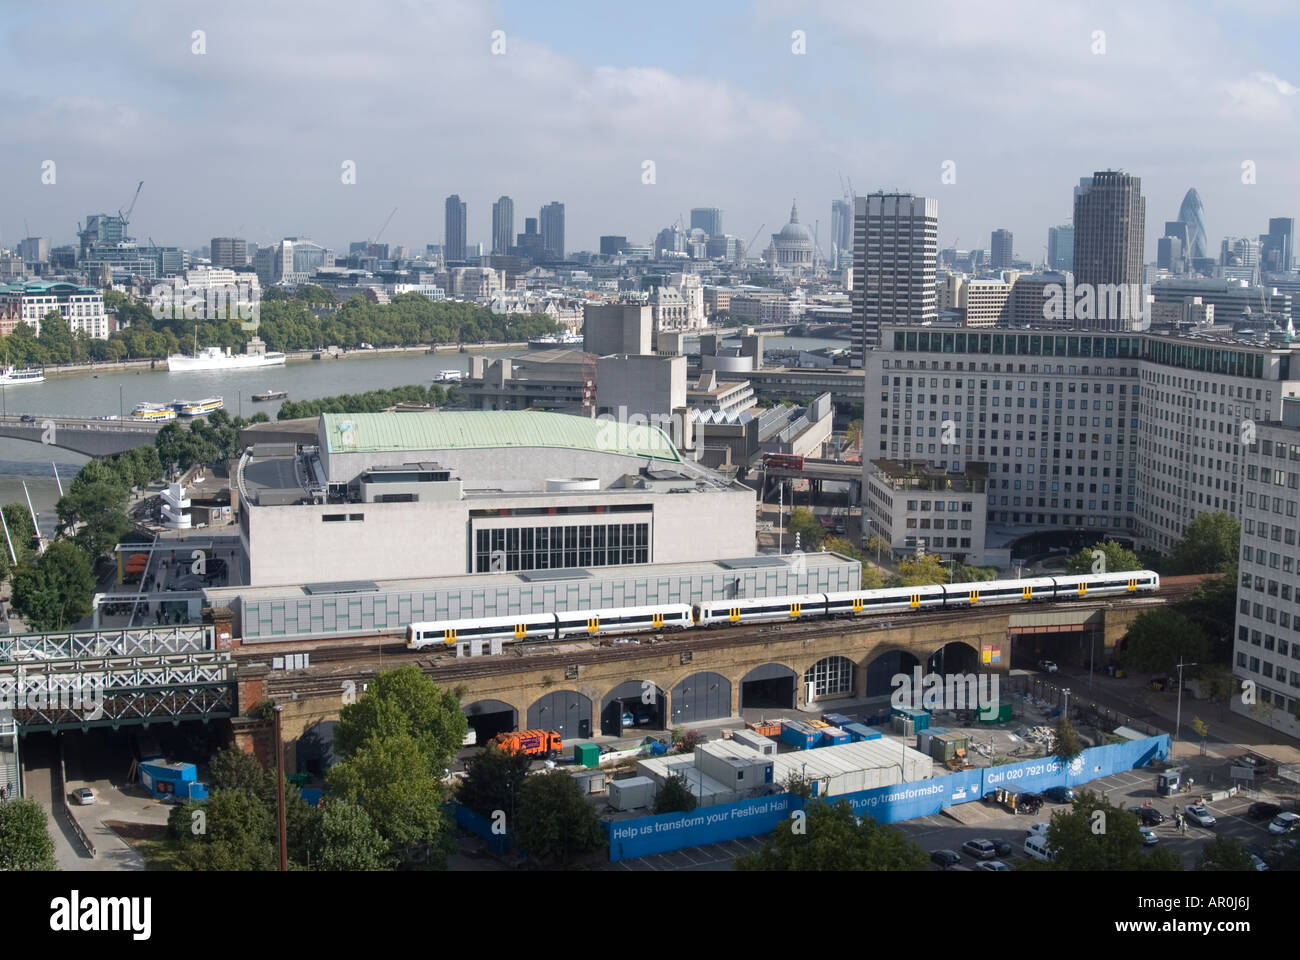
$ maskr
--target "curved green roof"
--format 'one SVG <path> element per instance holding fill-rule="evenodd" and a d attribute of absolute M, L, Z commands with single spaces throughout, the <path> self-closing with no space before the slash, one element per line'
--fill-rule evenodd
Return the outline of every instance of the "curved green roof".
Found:
<path fill-rule="evenodd" d="M 406 452 L 514 447 L 525 448 L 563 448 L 681 463 L 681 457 L 671 440 L 660 428 L 556 413 L 500 411 L 449 412 L 444 411 L 340 414 L 321 414 L 328 453 Z"/>

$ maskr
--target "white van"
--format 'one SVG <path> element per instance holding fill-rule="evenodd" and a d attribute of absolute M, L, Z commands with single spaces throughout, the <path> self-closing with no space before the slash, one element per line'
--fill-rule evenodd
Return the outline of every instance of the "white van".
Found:
<path fill-rule="evenodd" d="M 1026 856 L 1042 861 L 1051 861 L 1055 859 L 1056 853 L 1048 844 L 1044 836 L 1032 836 L 1025 841 L 1024 850 Z"/>

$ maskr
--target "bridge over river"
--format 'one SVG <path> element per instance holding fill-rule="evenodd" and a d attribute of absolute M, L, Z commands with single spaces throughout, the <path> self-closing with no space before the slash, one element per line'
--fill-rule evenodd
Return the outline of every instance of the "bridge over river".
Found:
<path fill-rule="evenodd" d="M 71 417 L 58 415 L 26 414 L 22 416 L 0 416 L 0 437 L 7 437 L 74 451 L 92 457 L 103 457 L 121 453 L 137 447 L 153 445 L 158 431 L 165 424 L 127 419 L 113 420 Z"/>

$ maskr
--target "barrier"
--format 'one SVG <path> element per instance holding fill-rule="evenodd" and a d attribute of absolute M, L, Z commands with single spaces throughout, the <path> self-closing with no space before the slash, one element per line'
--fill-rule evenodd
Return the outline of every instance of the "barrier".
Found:
<path fill-rule="evenodd" d="M 1087 749 L 1067 764 L 1054 757 L 1039 758 L 995 767 L 976 769 L 829 798 L 830 802 L 845 799 L 859 816 L 869 816 L 881 823 L 892 823 L 937 814 L 948 806 L 978 800 L 1002 786 L 1036 793 L 1053 786 L 1073 786 L 1169 757 L 1170 735 L 1164 734 L 1157 737 Z M 610 839 L 610 861 L 614 861 L 765 834 L 803 803 L 792 794 L 779 794 L 730 804 L 700 808 L 689 813 L 670 814 L 605 823 Z"/>
<path fill-rule="evenodd" d="M 478 813 L 457 803 L 452 803 L 448 805 L 457 825 L 477 835 L 486 841 L 490 849 L 497 853 L 505 853 L 510 851 L 512 845 L 508 835 L 492 833 L 492 821 Z"/>
<path fill-rule="evenodd" d="M 63 740 L 60 736 L 58 743 L 58 750 L 59 754 L 57 790 L 61 800 L 60 808 L 72 831 L 92 859 L 98 855 L 96 848 L 77 820 L 67 800 L 66 773 L 63 745 Z"/>

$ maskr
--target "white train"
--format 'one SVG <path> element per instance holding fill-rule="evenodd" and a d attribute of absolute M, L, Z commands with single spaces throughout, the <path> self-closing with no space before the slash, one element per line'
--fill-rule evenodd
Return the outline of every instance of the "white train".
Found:
<path fill-rule="evenodd" d="M 696 603 L 614 608 L 411 623 L 406 630 L 409 650 L 469 640 L 552 641 L 578 636 L 618 635 L 635 632 L 709 628 L 726 624 L 902 612 L 914 610 L 967 608 L 992 604 L 1049 602 L 1159 590 L 1159 574 L 1145 570 L 1110 574 L 1051 577 L 740 599 L 727 599 Z"/>

